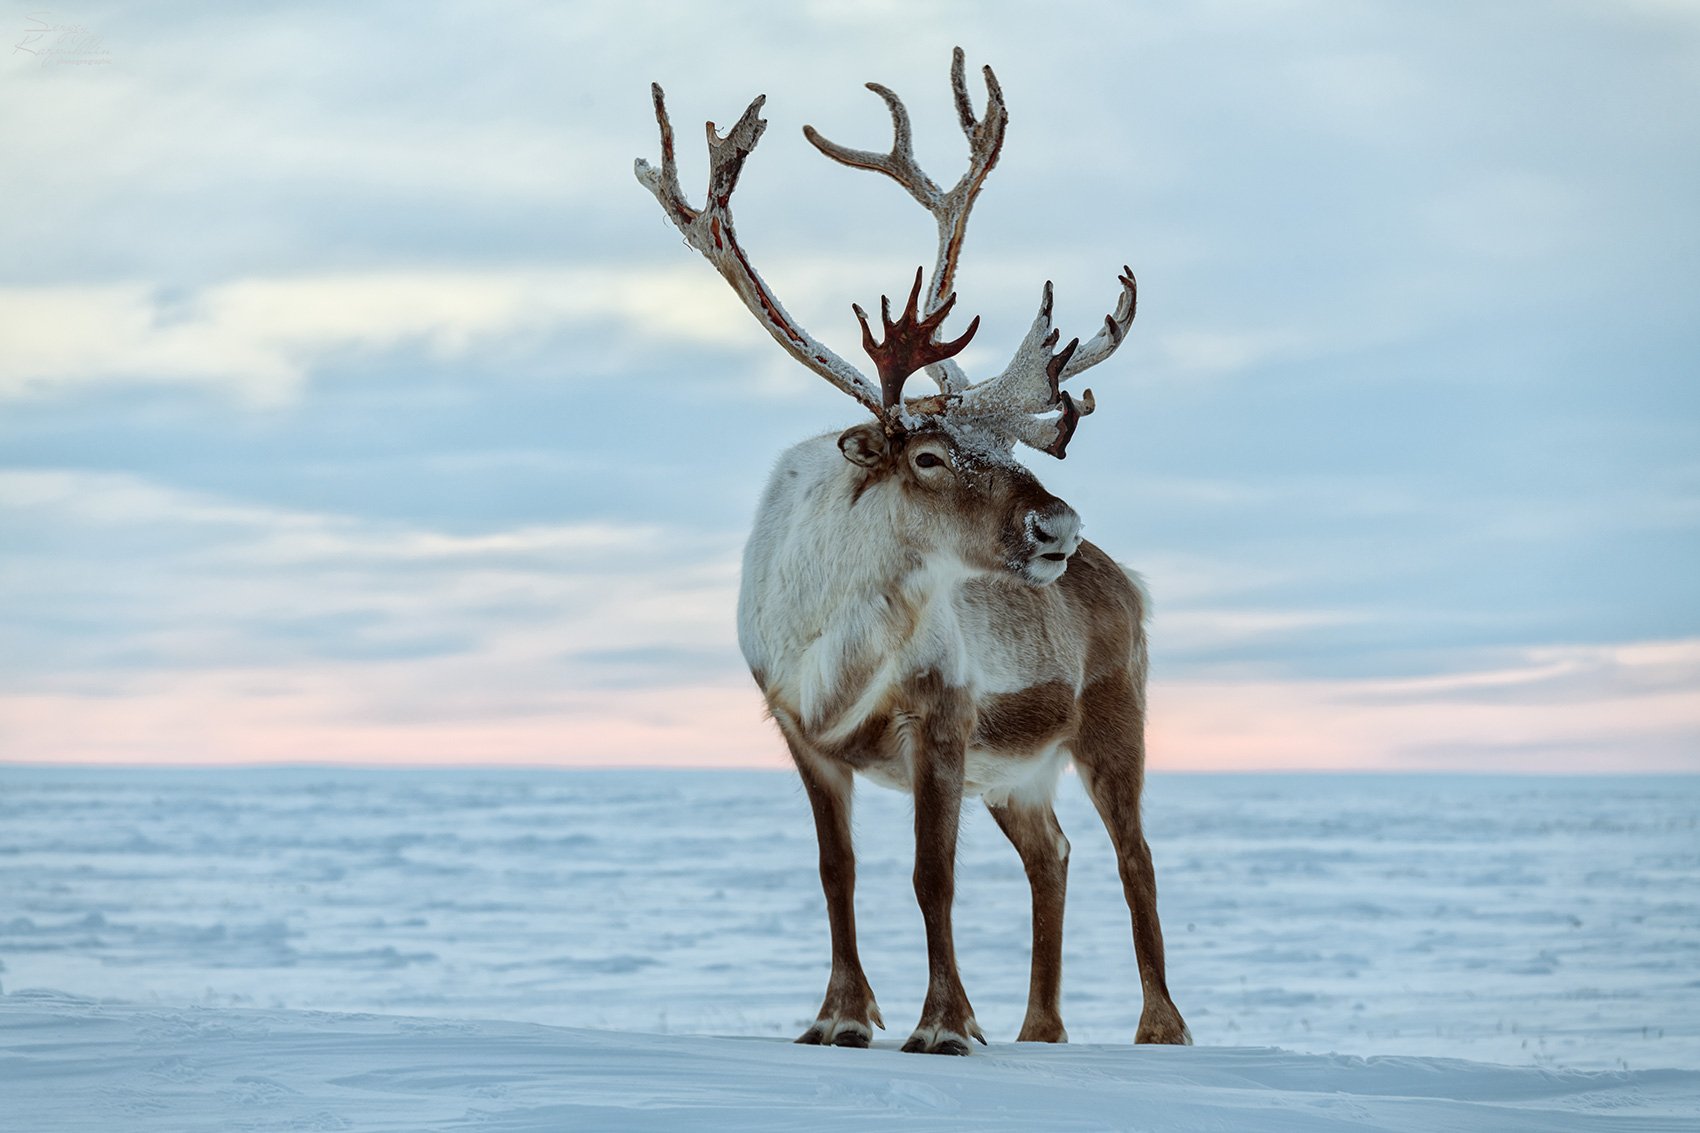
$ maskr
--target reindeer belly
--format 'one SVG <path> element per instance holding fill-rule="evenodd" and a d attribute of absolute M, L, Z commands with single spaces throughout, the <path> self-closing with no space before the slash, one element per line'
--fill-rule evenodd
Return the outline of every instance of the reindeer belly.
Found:
<path fill-rule="evenodd" d="M 1056 743 L 1031 755 L 1019 756 L 971 748 L 967 754 L 964 789 L 965 795 L 983 797 L 988 803 L 1000 805 L 1014 799 L 1022 801 L 1048 801 L 1053 797 L 1058 779 L 1072 755 L 1066 744 Z"/>
<path fill-rule="evenodd" d="M 1050 799 L 1063 768 L 1067 765 L 1079 720 L 1078 697 L 1071 686 L 1058 680 L 1010 694 L 986 696 L 970 702 L 973 719 L 964 753 L 964 794 L 1002 803 L 1013 797 L 1025 800 Z M 916 750 L 908 734 L 926 707 L 905 703 L 893 688 L 878 710 L 857 720 L 855 727 L 841 730 L 800 730 L 813 748 L 881 785 L 912 794 L 912 761 Z"/>
<path fill-rule="evenodd" d="M 1025 801 L 1048 800 L 1053 796 L 1057 781 L 1072 755 L 1066 743 L 1056 742 L 1034 752 L 1017 755 L 970 746 L 965 757 L 963 794 L 968 797 L 984 797 L 989 803 L 1002 804 L 1013 798 Z M 858 774 L 879 785 L 906 793 L 914 793 L 909 760 L 899 751 L 863 750 L 844 759 Z"/>
<path fill-rule="evenodd" d="M 976 722 L 965 760 L 965 791 L 998 804 L 1012 797 L 1024 799 L 1050 799 L 1057 781 L 1071 754 L 1070 746 L 1079 724 L 1079 701 L 1073 686 L 1054 680 L 1012 693 L 987 697 L 977 705 Z"/>

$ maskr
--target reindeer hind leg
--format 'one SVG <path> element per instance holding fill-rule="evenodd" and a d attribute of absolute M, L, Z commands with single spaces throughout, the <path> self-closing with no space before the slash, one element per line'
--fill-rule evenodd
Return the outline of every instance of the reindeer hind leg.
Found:
<path fill-rule="evenodd" d="M 1144 1003 L 1135 1042 L 1189 1045 L 1192 1037 L 1167 988 L 1163 938 L 1158 914 L 1156 882 L 1149 848 L 1143 833 L 1140 808 L 1144 766 L 1142 697 L 1132 679 L 1117 674 L 1085 690 L 1083 724 L 1075 761 L 1085 786 L 1112 839 L 1129 911 Z"/>
<path fill-rule="evenodd" d="M 1001 803 L 986 802 L 989 812 L 1020 855 L 1030 884 L 1032 899 L 1032 954 L 1028 1007 L 1017 1041 L 1061 1043 L 1068 1041 L 1060 1012 L 1062 941 L 1069 847 L 1050 803 L 1024 803 L 1012 800 Z"/>

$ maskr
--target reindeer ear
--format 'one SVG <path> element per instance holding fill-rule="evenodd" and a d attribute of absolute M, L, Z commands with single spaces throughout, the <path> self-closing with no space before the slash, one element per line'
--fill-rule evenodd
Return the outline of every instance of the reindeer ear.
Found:
<path fill-rule="evenodd" d="M 855 464 L 871 468 L 879 464 L 885 457 L 887 450 L 887 440 L 884 431 L 878 423 L 868 422 L 848 429 L 838 437 L 838 444 L 845 458 Z"/>

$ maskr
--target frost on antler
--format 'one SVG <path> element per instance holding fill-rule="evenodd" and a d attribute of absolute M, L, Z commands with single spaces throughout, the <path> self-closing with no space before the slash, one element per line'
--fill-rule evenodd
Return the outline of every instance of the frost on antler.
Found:
<path fill-rule="evenodd" d="M 938 342 L 938 331 L 955 301 L 953 286 L 971 209 L 1001 151 L 1009 118 L 1002 91 L 990 66 L 982 68 L 988 97 L 983 115 L 976 116 L 967 87 L 965 55 L 959 47 L 953 52 L 951 78 L 958 119 L 970 146 L 968 166 L 950 190 L 941 189 L 914 159 L 911 121 L 902 100 L 885 85 L 867 84 L 887 104 L 894 136 L 888 153 L 855 149 L 827 140 L 811 126 L 804 126 L 805 137 L 826 156 L 843 165 L 880 172 L 896 181 L 934 217 L 938 230 L 937 258 L 923 294 L 919 271 L 904 314 L 894 322 L 882 297 L 885 340 L 876 344 L 864 310 L 852 307 L 862 325 L 864 345 L 880 373 L 878 387 L 848 362 L 812 338 L 785 310 L 760 278 L 734 236 L 729 201 L 745 161 L 766 127 L 758 113 L 765 99 L 758 97 L 723 139 L 709 123 L 707 135 L 711 164 L 707 202 L 699 211 L 685 200 L 678 184 L 673 138 L 659 85 L 653 86 L 656 117 L 661 131 L 662 165 L 659 171 L 639 159 L 635 171 L 691 245 L 714 264 L 769 333 L 791 355 L 897 429 L 925 418 L 970 431 L 1005 449 L 1017 441 L 1061 459 L 1080 419 L 1094 410 L 1090 389 L 1073 398 L 1059 384 L 1108 358 L 1125 338 L 1135 314 L 1137 291 L 1131 270 L 1123 267 L 1121 295 L 1101 330 L 1083 345 L 1077 337 L 1056 351 L 1060 333 L 1051 326 L 1052 287 L 1046 283 L 1038 316 L 1002 373 L 973 384 L 954 358 L 977 330 L 978 317 L 956 341 Z M 939 394 L 903 399 L 903 381 L 922 367 L 938 382 Z"/>
<path fill-rule="evenodd" d="M 686 201 L 679 185 L 672 130 L 660 84 L 652 84 L 653 103 L 661 136 L 662 164 L 659 171 L 640 158 L 633 167 L 638 180 L 652 193 L 688 243 L 712 263 L 759 322 L 791 356 L 878 415 L 884 410 L 878 391 L 857 369 L 811 336 L 785 310 L 756 271 L 735 236 L 729 202 L 745 162 L 767 126 L 758 115 L 766 96 L 757 96 L 729 132 L 722 138 L 711 121 L 705 125 L 711 166 L 706 204 L 699 211 Z"/>
<path fill-rule="evenodd" d="M 1118 348 L 1128 331 L 1135 317 L 1137 301 L 1137 284 L 1130 267 L 1124 266 L 1119 277 L 1122 288 L 1115 310 L 1105 318 L 1105 326 L 1077 352 L 1062 374 L 1064 380 L 1105 360 Z"/>
<path fill-rule="evenodd" d="M 1039 313 L 1003 373 L 963 390 L 956 407 L 958 415 L 1060 459 L 1064 456 L 1079 419 L 1094 412 L 1095 400 L 1090 389 L 1083 391 L 1078 400 L 1059 388 L 1061 382 L 1107 358 L 1118 347 L 1134 317 L 1137 291 L 1131 269 L 1124 267 L 1120 281 L 1124 287 L 1115 311 L 1106 317 L 1104 328 L 1082 348 L 1079 338 L 1072 339 L 1059 353 L 1051 353 L 1061 334 L 1052 327 L 1053 289 L 1049 280 L 1044 286 Z M 1059 410 L 1057 417 L 1040 419 L 1038 415 Z"/>
<path fill-rule="evenodd" d="M 805 137 L 829 158 L 849 166 L 882 172 L 896 181 L 933 215 L 938 229 L 938 250 L 923 309 L 929 316 L 951 292 L 971 209 L 1001 149 L 1008 119 L 1001 89 L 990 66 L 983 69 L 988 95 L 985 117 L 976 119 L 966 85 L 965 57 L 961 47 L 953 51 L 952 84 L 959 120 L 971 148 L 968 168 L 949 191 L 944 191 L 917 165 L 912 148 L 912 132 L 908 113 L 900 98 L 887 87 L 873 82 L 866 86 L 885 101 L 892 117 L 894 138 L 890 152 L 884 155 L 842 146 L 823 137 L 811 126 L 804 126 Z M 956 392 L 968 386 L 967 377 L 954 361 L 944 359 L 928 368 L 943 392 Z"/>

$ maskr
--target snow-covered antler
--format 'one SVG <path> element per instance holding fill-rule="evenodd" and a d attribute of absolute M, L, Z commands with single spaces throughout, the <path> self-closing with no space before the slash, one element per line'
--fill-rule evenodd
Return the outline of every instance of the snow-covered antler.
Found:
<path fill-rule="evenodd" d="M 1046 282 L 1038 316 L 1010 362 L 1001 374 L 972 386 L 956 362 L 945 358 L 928 366 L 942 394 L 910 401 L 910 412 L 938 414 L 966 420 L 1061 459 L 1080 417 L 1091 413 L 1096 405 L 1089 389 L 1076 400 L 1058 384 L 1110 357 L 1125 336 L 1135 315 L 1136 285 L 1130 269 L 1123 268 L 1121 297 L 1102 330 L 1082 346 L 1077 337 L 1054 356 L 1052 350 L 1061 335 L 1051 327 L 1052 285 Z M 807 125 L 804 134 L 823 154 L 843 164 L 881 172 L 894 179 L 934 216 L 939 232 L 938 254 L 923 311 L 929 316 L 946 303 L 951 292 L 970 211 L 1001 149 L 1009 117 L 1002 91 L 991 67 L 982 68 L 989 96 L 984 117 L 976 118 L 966 85 L 964 52 L 956 47 L 952 61 L 952 87 L 959 120 L 970 146 L 969 167 L 951 190 L 943 191 L 918 165 L 913 155 L 911 122 L 903 102 L 892 90 L 874 82 L 866 85 L 885 101 L 892 117 L 894 138 L 889 154 L 847 148 L 825 138 Z"/>
<path fill-rule="evenodd" d="M 706 124 L 711 165 L 707 201 L 700 211 L 685 200 L 678 183 L 672 132 L 660 86 L 651 84 L 663 151 L 660 171 L 639 158 L 634 170 L 690 244 L 714 265 L 768 332 L 791 356 L 851 396 L 895 430 L 917 417 L 936 417 L 968 424 L 1009 444 L 1017 441 L 1061 459 L 1080 419 L 1096 407 L 1090 389 L 1075 399 L 1059 383 L 1109 358 L 1124 338 L 1135 315 L 1137 292 L 1131 269 L 1123 268 L 1119 301 L 1098 334 L 1082 345 L 1077 337 L 1053 354 L 1061 334 L 1051 326 L 1052 284 L 1046 282 L 1038 315 L 1004 371 L 974 385 L 953 359 L 977 329 L 977 317 L 966 333 L 950 343 L 937 343 L 937 332 L 956 299 L 952 287 L 971 209 L 1000 153 L 1009 118 L 1002 93 L 991 67 L 982 68 L 988 94 L 984 116 L 976 117 L 966 84 L 964 52 L 954 49 L 951 74 L 958 119 L 971 147 L 968 168 L 950 190 L 942 190 L 915 162 L 909 114 L 897 94 L 880 84 L 866 85 L 886 103 L 893 122 L 893 147 L 885 154 L 842 147 L 805 125 L 805 135 L 823 154 L 842 164 L 881 172 L 898 182 L 933 215 L 938 227 L 938 254 L 922 300 L 919 271 L 907 308 L 896 322 L 891 321 L 888 301 L 881 297 L 887 340 L 875 344 L 865 311 L 853 307 L 862 325 L 864 345 L 880 372 L 878 387 L 851 364 L 810 336 L 783 308 L 755 270 L 734 235 L 729 200 L 744 164 L 767 125 L 758 115 L 766 96 L 758 96 L 723 139 L 710 122 Z M 903 380 L 922 366 L 937 380 L 941 393 L 903 400 Z"/>
<path fill-rule="evenodd" d="M 879 390 L 856 368 L 812 337 L 788 314 L 757 273 L 735 236 L 729 202 L 745 161 L 765 131 L 766 121 L 758 116 L 766 96 L 757 96 L 725 137 L 718 135 L 713 121 L 705 124 L 711 167 L 705 206 L 697 210 L 685 200 L 678 179 L 672 131 L 660 85 L 652 83 L 652 95 L 661 137 L 662 163 L 659 171 L 640 158 L 635 163 L 636 177 L 656 198 L 689 245 L 697 250 L 721 273 L 753 315 L 787 353 L 883 419 L 885 407 Z"/>
<path fill-rule="evenodd" d="M 1028 333 L 1003 373 L 964 389 L 951 411 L 963 418 L 972 419 L 1061 460 L 1080 418 L 1096 409 L 1091 389 L 1084 390 L 1078 400 L 1059 388 L 1062 381 L 1110 357 L 1125 336 L 1136 312 L 1137 286 L 1130 269 L 1125 266 L 1120 277 L 1122 292 L 1115 311 L 1106 317 L 1104 328 L 1083 347 L 1075 337 L 1055 355 L 1051 352 L 1061 336 L 1052 326 L 1053 287 L 1048 280 L 1044 286 L 1040 309 Z M 1056 417 L 1038 416 L 1059 409 Z"/>
<path fill-rule="evenodd" d="M 1001 89 L 990 66 L 982 69 L 989 96 L 984 117 L 976 119 L 966 85 L 964 52 L 959 47 L 953 51 L 952 84 L 959 120 L 971 148 L 968 168 L 950 191 L 944 191 L 920 168 L 913 155 L 911 122 L 903 102 L 892 90 L 878 83 L 865 84 L 886 103 L 892 117 L 894 138 L 890 153 L 882 154 L 849 148 L 826 139 L 811 126 L 804 126 L 805 137 L 829 158 L 846 165 L 882 172 L 896 181 L 934 216 L 938 229 L 938 252 L 921 313 L 931 316 L 951 294 L 970 210 L 1001 150 L 1008 119 Z M 968 379 L 956 362 L 944 359 L 927 367 L 943 392 L 952 393 L 967 388 Z"/>

